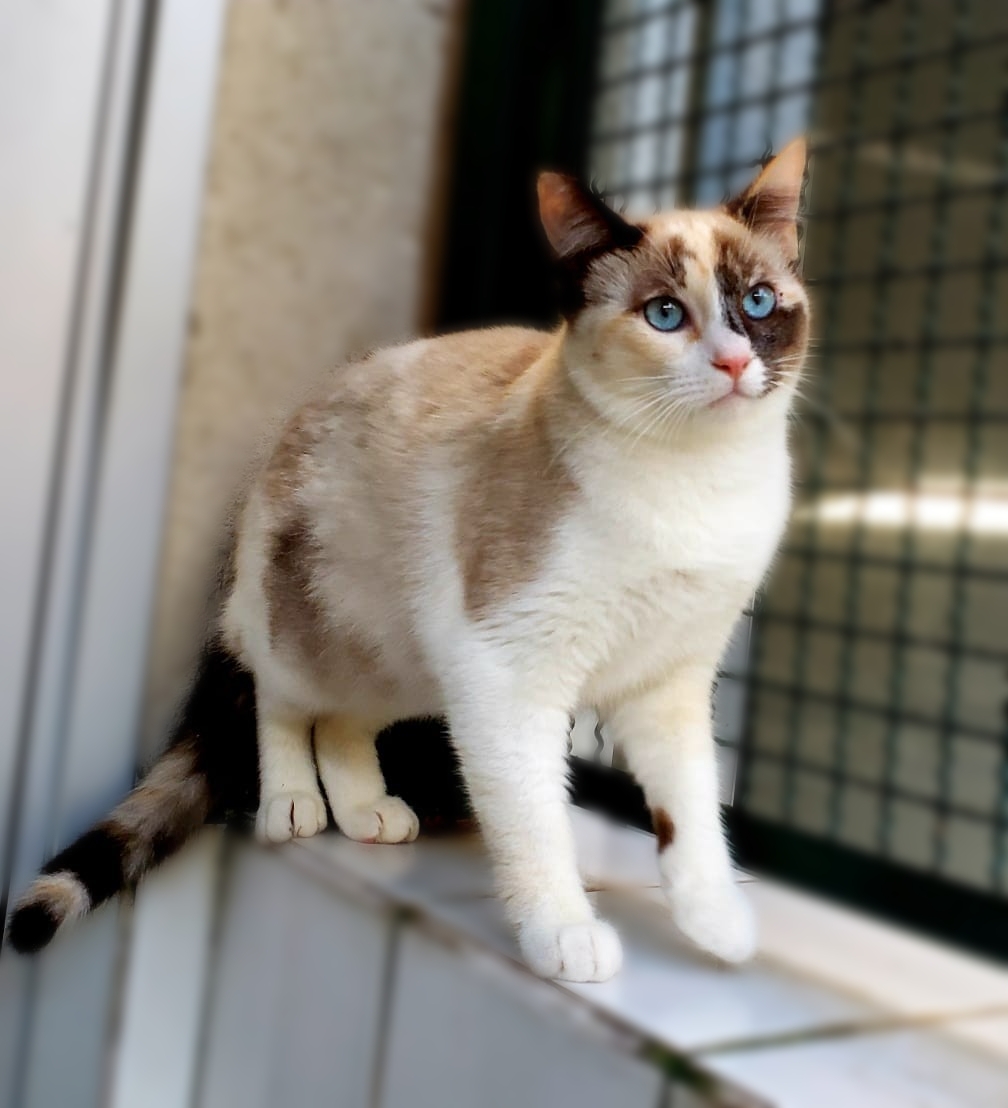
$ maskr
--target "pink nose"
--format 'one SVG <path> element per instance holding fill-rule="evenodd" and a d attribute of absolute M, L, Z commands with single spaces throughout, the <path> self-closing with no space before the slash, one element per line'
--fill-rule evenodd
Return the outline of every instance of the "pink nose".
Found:
<path fill-rule="evenodd" d="M 738 380 L 747 367 L 751 359 L 749 351 L 718 351 L 712 358 L 712 364 L 715 369 L 727 373 L 734 383 Z"/>

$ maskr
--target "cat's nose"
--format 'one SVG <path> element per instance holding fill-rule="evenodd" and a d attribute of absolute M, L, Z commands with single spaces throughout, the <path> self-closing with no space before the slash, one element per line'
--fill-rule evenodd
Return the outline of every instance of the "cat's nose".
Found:
<path fill-rule="evenodd" d="M 751 361 L 751 351 L 736 348 L 715 351 L 711 360 L 714 368 L 728 374 L 734 383 L 739 379 Z"/>

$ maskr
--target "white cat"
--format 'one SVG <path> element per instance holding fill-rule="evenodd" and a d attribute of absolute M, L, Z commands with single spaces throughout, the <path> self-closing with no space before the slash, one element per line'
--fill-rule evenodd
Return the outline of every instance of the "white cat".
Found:
<path fill-rule="evenodd" d="M 248 672 L 254 680 L 261 794 L 256 830 L 269 841 L 312 835 L 326 827 L 325 793 L 340 830 L 361 841 L 393 843 L 414 839 L 419 821 L 402 799 L 387 795 L 373 742 L 379 729 L 400 718 L 444 714 L 524 957 L 537 973 L 578 981 L 605 980 L 621 965 L 619 937 L 595 915 L 579 879 L 567 810 L 565 753 L 569 716 L 578 705 L 596 706 L 641 784 L 654 816 L 664 885 L 678 926 L 700 946 L 729 962 L 749 957 L 756 941 L 751 913 L 734 880 L 721 825 L 710 718 L 712 678 L 732 627 L 772 560 L 790 507 L 788 415 L 808 341 L 808 301 L 798 276 L 796 219 L 806 151 L 799 140 L 786 148 L 736 201 L 714 211 L 672 211 L 641 222 L 628 222 L 566 176 L 548 173 L 539 178 L 540 216 L 562 273 L 565 321 L 555 333 L 500 328 L 424 340 L 385 351 L 331 373 L 292 418 L 246 496 L 212 670 L 235 690 Z M 189 722 L 148 779 L 106 821 L 51 862 L 19 906 L 10 930 L 16 945 L 35 949 L 63 923 L 135 879 L 208 817 L 225 776 L 204 681 Z"/>

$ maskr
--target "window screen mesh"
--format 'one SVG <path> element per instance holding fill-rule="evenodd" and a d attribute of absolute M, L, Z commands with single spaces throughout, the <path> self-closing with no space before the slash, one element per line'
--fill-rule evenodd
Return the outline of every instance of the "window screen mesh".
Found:
<path fill-rule="evenodd" d="M 1008 893 L 1008 54 L 1008 5 L 997 0 L 893 0 L 889 2 L 610 0 L 604 17 L 589 164 L 608 195 L 638 211 L 678 203 L 715 203 L 750 178 L 767 152 L 803 129 L 812 135 L 814 156 L 806 194 L 805 274 L 813 294 L 816 338 L 794 438 L 801 484 L 785 551 L 756 609 L 751 644 L 730 651 L 719 689 L 717 727 L 722 744 L 741 748 L 735 804 L 754 816 L 1001 896 Z"/>

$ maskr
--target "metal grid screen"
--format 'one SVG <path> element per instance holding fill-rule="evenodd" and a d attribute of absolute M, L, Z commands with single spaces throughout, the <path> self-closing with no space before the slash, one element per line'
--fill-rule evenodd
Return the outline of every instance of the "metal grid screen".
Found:
<path fill-rule="evenodd" d="M 813 293 L 817 337 L 795 440 L 801 484 L 787 547 L 759 604 L 747 661 L 737 650 L 720 684 L 717 723 L 721 743 L 741 747 L 734 808 L 750 826 L 777 828 L 855 859 L 885 861 L 889 873 L 912 872 L 1004 905 L 1008 892 L 1008 322 L 1008 5 L 998 0 L 893 0 L 871 3 L 810 0 L 611 0 L 604 15 L 589 163 L 608 194 L 639 210 L 674 203 L 715 203 L 748 180 L 762 156 L 799 131 L 811 129 L 814 155 L 806 196 L 805 273 Z"/>

